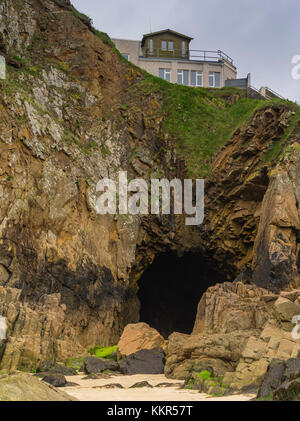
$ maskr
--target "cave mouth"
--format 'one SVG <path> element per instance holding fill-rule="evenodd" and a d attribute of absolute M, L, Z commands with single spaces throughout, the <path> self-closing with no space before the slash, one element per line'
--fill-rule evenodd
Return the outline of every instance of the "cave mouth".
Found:
<path fill-rule="evenodd" d="M 188 334 L 192 332 L 197 311 L 198 304 L 204 292 L 210 287 L 216 284 L 224 281 L 224 276 L 217 272 L 216 268 L 209 264 L 202 258 L 201 254 L 195 253 L 187 253 L 183 257 L 179 257 L 175 252 L 160 253 L 138 281 L 139 287 L 138 296 L 140 303 L 140 322 L 144 322 L 159 331 L 162 336 L 166 338 L 173 332 L 178 332 Z"/>

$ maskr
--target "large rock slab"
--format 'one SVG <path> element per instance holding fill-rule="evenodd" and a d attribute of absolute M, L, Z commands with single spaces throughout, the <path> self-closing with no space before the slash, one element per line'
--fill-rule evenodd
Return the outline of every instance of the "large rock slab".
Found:
<path fill-rule="evenodd" d="M 138 323 L 136 324 L 128 324 L 125 328 L 118 344 L 118 349 L 119 353 L 123 356 L 127 356 L 135 353 L 141 350 L 145 349 L 150 350 L 162 347 L 165 341 L 158 331 L 152 328 L 146 323 Z"/>
<path fill-rule="evenodd" d="M 13 374 L 5 374 L 0 377 L 0 401 L 74 401 L 78 400 L 64 392 L 56 389 L 52 386 L 27 373 L 17 373 Z"/>
<path fill-rule="evenodd" d="M 272 394 L 278 387 L 282 381 L 284 374 L 284 373 L 286 366 L 284 362 L 276 360 L 273 360 L 270 365 L 269 364 L 268 370 L 265 376 L 258 392 L 258 398 L 263 398 L 270 397 Z"/>
<path fill-rule="evenodd" d="M 55 387 L 63 387 L 67 385 L 67 381 L 64 375 L 62 374 L 52 373 L 48 373 L 41 379 L 45 382 Z"/>
<path fill-rule="evenodd" d="M 300 314 L 300 306 L 296 304 L 292 301 L 289 299 L 282 296 L 280 296 L 275 303 L 275 307 L 280 316 L 283 321 L 289 321 L 291 322 L 294 316 L 296 316 Z"/>
<path fill-rule="evenodd" d="M 99 374 L 107 370 L 108 371 L 118 371 L 119 367 L 118 363 L 112 360 L 102 359 L 104 358 L 90 357 L 86 357 L 84 363 L 84 372 L 89 375 L 90 374 Z"/>
<path fill-rule="evenodd" d="M 300 358 L 292 358 L 286 361 L 273 360 L 270 364 L 258 392 L 258 398 L 267 398 L 275 400 L 300 400 Z"/>
<path fill-rule="evenodd" d="M 300 399 L 300 378 L 291 381 L 287 381 L 281 384 L 275 391 L 273 395 L 273 399 L 276 401 L 292 401 L 296 400 L 299 401 Z"/>
<path fill-rule="evenodd" d="M 144 374 L 164 374 L 164 353 L 162 349 L 155 349 L 153 350 L 142 350 L 125 358 L 119 362 L 120 369 L 122 373 L 127 375 Z"/>

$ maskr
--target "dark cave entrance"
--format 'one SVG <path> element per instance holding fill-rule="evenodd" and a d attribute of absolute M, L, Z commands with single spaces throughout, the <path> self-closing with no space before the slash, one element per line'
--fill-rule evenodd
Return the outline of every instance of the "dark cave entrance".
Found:
<path fill-rule="evenodd" d="M 138 297 L 140 301 L 140 321 L 147 323 L 152 327 L 156 329 L 166 338 L 174 331 L 182 333 L 190 334 L 193 328 L 197 311 L 197 307 L 203 293 L 210 287 L 220 282 L 224 282 L 224 277 L 202 259 L 201 255 L 196 253 L 189 253 L 180 258 L 174 253 L 162 253 L 157 256 L 152 264 L 144 273 L 139 281 L 139 286 Z"/>

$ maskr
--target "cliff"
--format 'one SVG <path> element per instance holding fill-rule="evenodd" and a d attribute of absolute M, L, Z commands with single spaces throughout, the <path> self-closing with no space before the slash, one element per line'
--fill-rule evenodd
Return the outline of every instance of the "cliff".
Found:
<path fill-rule="evenodd" d="M 33 368 L 42 360 L 64 359 L 82 353 L 93 345 L 115 345 L 125 325 L 139 320 L 140 304 L 137 295 L 141 276 L 159 254 L 172 251 L 180 255 L 190 252 L 197 252 L 209 266 L 217 269 L 224 281 L 242 280 L 274 291 L 299 285 L 300 108 L 287 101 L 255 101 L 244 98 L 242 93 L 235 89 L 207 90 L 174 86 L 151 76 L 122 59 L 107 35 L 94 29 L 90 20 L 76 11 L 67 0 L 0 0 L 0 52 L 7 60 L 7 79 L 0 83 L 0 313 L 8 322 L 8 340 L 1 345 L 2 367 Z M 101 215 L 96 214 L 96 183 L 105 176 L 115 180 L 120 169 L 127 171 L 130 179 L 206 177 L 206 209 L 204 225 L 197 227 L 186 227 L 182 216 L 157 216 Z"/>

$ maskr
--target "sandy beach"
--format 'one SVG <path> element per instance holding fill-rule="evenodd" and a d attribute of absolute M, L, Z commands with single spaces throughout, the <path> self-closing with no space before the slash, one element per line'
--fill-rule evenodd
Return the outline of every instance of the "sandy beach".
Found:
<path fill-rule="evenodd" d="M 256 395 L 247 394 L 222 397 L 211 397 L 205 394 L 200 393 L 197 391 L 181 389 L 178 386 L 184 382 L 168 379 L 163 375 L 144 375 L 122 376 L 117 376 L 105 379 L 84 379 L 85 375 L 78 375 L 76 376 L 67 377 L 68 382 L 76 383 L 79 385 L 61 388 L 70 395 L 81 401 L 171 401 L 248 401 L 254 398 Z M 146 381 L 153 386 L 153 388 L 136 388 L 130 389 L 135 383 Z M 125 388 L 106 388 L 103 386 L 118 384 Z M 174 386 L 168 387 L 155 387 L 162 383 L 174 384 Z"/>

